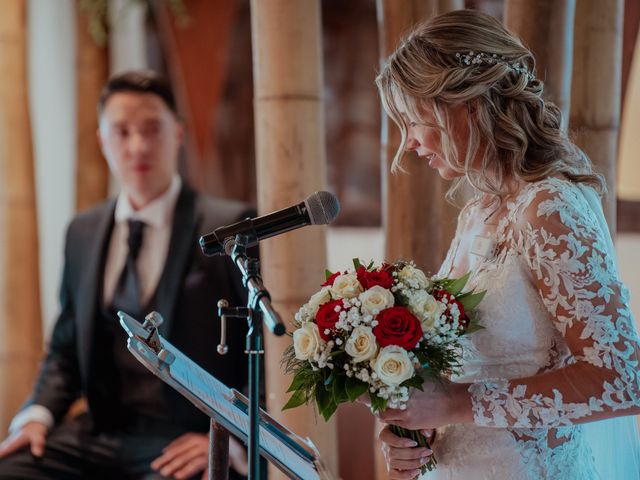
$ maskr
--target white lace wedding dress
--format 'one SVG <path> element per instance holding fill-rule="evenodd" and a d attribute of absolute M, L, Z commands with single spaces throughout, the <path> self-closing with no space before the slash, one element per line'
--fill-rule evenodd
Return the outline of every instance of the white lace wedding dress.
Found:
<path fill-rule="evenodd" d="M 495 231 L 495 249 L 470 257 L 471 277 L 467 287 L 488 292 L 476 311 L 484 329 L 465 337 L 464 343 L 464 368 L 454 381 L 470 383 L 475 423 L 449 426 L 438 430 L 434 451 L 439 462 L 437 470 L 423 475 L 424 479 L 498 480 L 517 479 L 590 480 L 635 480 L 640 478 L 640 448 L 634 416 L 628 416 L 590 423 L 583 422 L 640 405 L 639 341 L 628 305 L 628 293 L 618 278 L 615 254 L 597 194 L 589 187 L 554 178 L 528 184 L 510 204 Z M 440 273 L 449 276 L 455 268 L 455 258 L 467 222 L 484 214 L 471 202 L 460 214 L 458 231 Z"/>

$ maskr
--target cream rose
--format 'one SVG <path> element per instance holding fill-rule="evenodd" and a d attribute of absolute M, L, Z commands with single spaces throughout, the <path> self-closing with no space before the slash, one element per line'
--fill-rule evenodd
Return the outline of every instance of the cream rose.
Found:
<path fill-rule="evenodd" d="M 362 326 L 358 326 L 353 329 L 350 337 L 345 344 L 345 351 L 353 358 L 355 362 L 360 362 L 372 359 L 377 352 L 377 344 L 376 339 L 370 327 Z"/>
<path fill-rule="evenodd" d="M 390 345 L 381 349 L 373 365 L 374 370 L 380 380 L 385 384 L 389 386 L 397 386 L 414 375 L 414 367 L 405 349 L 394 345 Z"/>
<path fill-rule="evenodd" d="M 426 276 L 423 271 L 411 265 L 406 265 L 403 269 L 398 272 L 398 277 L 401 282 L 405 284 L 414 288 L 428 288 L 430 284 L 429 280 Z"/>
<path fill-rule="evenodd" d="M 433 328 L 435 322 L 440 315 L 444 310 L 445 306 L 436 300 L 434 297 L 423 290 L 420 290 L 413 293 L 409 299 L 408 306 L 411 311 L 420 319 L 423 331 L 425 332 Z"/>
<path fill-rule="evenodd" d="M 381 311 L 394 305 L 395 300 L 393 294 L 387 289 L 378 285 L 376 285 L 358 295 L 361 303 L 361 309 L 366 314 L 375 315 Z"/>
<path fill-rule="evenodd" d="M 312 317 L 316 317 L 315 316 L 318 310 L 321 305 L 331 300 L 330 289 L 327 285 L 319 291 L 312 295 L 307 305 L 309 311 Z"/>
<path fill-rule="evenodd" d="M 330 290 L 334 298 L 342 298 L 349 299 L 358 296 L 362 291 L 362 287 L 359 282 L 355 273 L 348 274 L 344 274 L 337 276 Z"/>
<path fill-rule="evenodd" d="M 311 322 L 304 322 L 300 328 L 293 332 L 293 344 L 296 358 L 300 360 L 308 360 L 313 357 L 314 354 L 319 352 L 324 341 L 320 337 L 317 325 Z"/>

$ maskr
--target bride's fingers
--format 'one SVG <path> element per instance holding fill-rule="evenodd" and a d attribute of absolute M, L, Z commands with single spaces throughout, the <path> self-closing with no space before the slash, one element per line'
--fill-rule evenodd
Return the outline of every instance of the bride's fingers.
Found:
<path fill-rule="evenodd" d="M 375 414 L 379 420 L 385 423 L 393 423 L 397 425 L 401 425 L 401 423 L 405 420 L 406 416 L 406 410 L 392 409 L 390 408 L 383 411 L 377 412 Z"/>
<path fill-rule="evenodd" d="M 427 448 L 403 448 L 387 447 L 385 454 L 388 460 L 418 460 L 423 458 L 427 458 L 432 455 L 432 451 Z"/>
<path fill-rule="evenodd" d="M 421 469 L 401 470 L 393 469 L 389 469 L 388 478 L 394 480 L 412 480 L 418 477 L 421 473 Z"/>
<path fill-rule="evenodd" d="M 429 457 L 423 457 L 425 458 L 414 460 L 402 460 L 388 461 L 387 464 L 390 467 L 388 468 L 402 471 L 413 470 L 418 469 L 428 462 Z"/>
<path fill-rule="evenodd" d="M 389 426 L 385 426 L 381 431 L 379 435 L 380 441 L 390 446 L 394 447 L 409 448 L 417 446 L 417 443 L 413 440 L 407 438 L 403 438 L 396 435 L 391 431 Z"/>

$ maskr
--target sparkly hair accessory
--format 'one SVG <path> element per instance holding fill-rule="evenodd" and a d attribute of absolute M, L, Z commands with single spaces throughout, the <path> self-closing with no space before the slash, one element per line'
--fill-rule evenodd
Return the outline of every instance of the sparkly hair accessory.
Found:
<path fill-rule="evenodd" d="M 499 56 L 496 54 L 489 54 L 481 52 L 477 53 L 477 52 L 470 51 L 467 53 L 456 53 L 455 55 L 463 65 L 488 64 L 490 65 L 497 64 L 505 65 L 517 73 L 526 75 L 529 82 L 535 80 L 535 75 L 524 65 L 518 62 L 511 62 L 506 60 L 504 56 Z"/>

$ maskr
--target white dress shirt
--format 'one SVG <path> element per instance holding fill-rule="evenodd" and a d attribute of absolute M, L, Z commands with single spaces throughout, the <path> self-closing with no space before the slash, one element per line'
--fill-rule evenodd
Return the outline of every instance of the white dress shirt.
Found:
<path fill-rule="evenodd" d="M 111 303 L 116 285 L 125 265 L 128 252 L 128 237 L 129 233 L 128 220 L 138 220 L 144 222 L 143 241 L 136 263 L 141 295 L 140 305 L 145 306 L 155 291 L 163 270 L 168 251 L 176 202 L 181 188 L 181 181 L 179 176 L 175 176 L 166 192 L 138 211 L 133 208 L 127 196 L 122 193 L 118 196 L 115 212 L 115 222 L 110 241 L 104 277 L 103 304 L 107 306 Z"/>
<path fill-rule="evenodd" d="M 136 265 L 140 285 L 141 305 L 146 305 L 155 291 L 163 271 L 168 252 L 175 208 L 182 183 L 180 177 L 176 175 L 165 193 L 140 209 L 136 211 L 131 204 L 127 195 L 121 192 L 117 198 L 114 217 L 114 225 L 109 244 L 109 248 L 104 275 L 104 285 L 102 300 L 104 305 L 110 305 L 118 279 L 123 270 L 128 252 L 128 220 L 138 220 L 144 222 L 143 241 Z M 46 407 L 39 405 L 31 405 L 16 415 L 9 426 L 9 431 L 13 432 L 32 420 L 45 424 L 50 429 L 54 423 L 54 417 Z"/>

